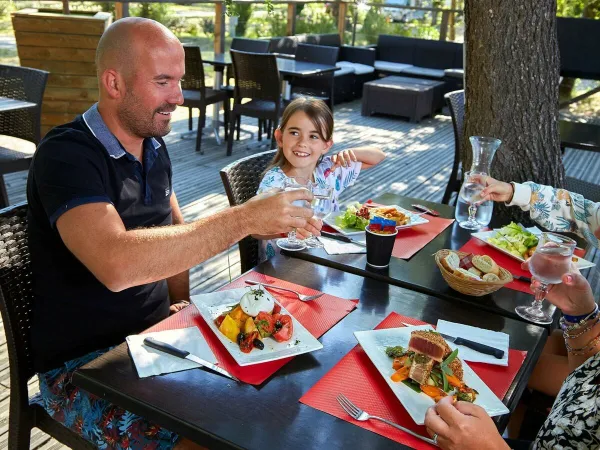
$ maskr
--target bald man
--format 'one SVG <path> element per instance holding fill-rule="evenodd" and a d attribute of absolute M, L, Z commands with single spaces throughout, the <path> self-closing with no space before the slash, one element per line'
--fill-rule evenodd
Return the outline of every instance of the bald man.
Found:
<path fill-rule="evenodd" d="M 260 196 L 241 206 L 231 208 L 199 221 L 185 224 L 172 186 L 171 163 L 162 137 L 170 131 L 171 114 L 183 101 L 180 82 L 184 74 L 184 53 L 180 42 L 168 29 L 154 21 L 138 18 L 118 20 L 106 30 L 99 43 L 96 60 L 100 93 L 99 102 L 72 122 L 55 128 L 43 139 L 34 156 L 27 183 L 29 244 L 33 274 L 34 310 L 31 332 L 34 368 L 39 374 L 41 392 L 48 412 L 98 446 L 108 443 L 116 448 L 172 448 L 177 436 L 77 389 L 69 381 L 73 370 L 123 341 L 127 335 L 138 333 L 168 316 L 169 312 L 180 308 L 189 297 L 189 269 L 224 250 L 250 234 L 266 235 L 285 232 L 295 227 L 303 227 L 319 234 L 305 219 L 312 216 L 312 210 L 292 205 L 295 200 L 310 200 L 311 194 L 301 191 Z"/>

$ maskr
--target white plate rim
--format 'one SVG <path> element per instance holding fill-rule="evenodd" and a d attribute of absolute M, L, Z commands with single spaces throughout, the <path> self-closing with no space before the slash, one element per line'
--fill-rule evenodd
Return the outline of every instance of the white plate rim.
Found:
<path fill-rule="evenodd" d="M 204 294 L 200 294 L 191 296 L 192 303 L 196 306 L 200 314 L 213 332 L 236 362 L 239 366 L 249 366 L 273 361 L 303 354 L 322 349 L 323 345 L 273 296 L 274 300 L 282 309 L 282 314 L 287 314 L 291 316 L 293 322 L 294 330 L 292 337 L 289 341 L 286 348 L 268 353 L 259 353 L 263 350 L 254 350 L 248 354 L 241 352 L 237 344 L 232 342 L 218 330 L 211 312 L 208 305 L 201 300 L 204 298 L 222 295 L 226 297 L 231 297 L 231 301 L 220 304 L 220 306 L 233 305 L 240 300 L 244 292 L 252 286 L 230 289 Z M 295 345 L 294 341 L 299 338 L 301 345 Z M 299 332 L 302 336 L 297 336 Z"/>
<path fill-rule="evenodd" d="M 333 228 L 340 233 L 347 236 L 364 235 L 365 231 L 364 230 L 360 231 L 359 230 L 353 231 L 346 231 L 347 229 L 342 228 L 338 226 L 335 222 L 335 218 L 345 212 L 340 210 L 329 214 L 323 219 L 324 223 L 328 225 Z M 419 215 L 413 215 L 411 211 L 405 209 L 397 205 L 383 205 L 395 208 L 401 212 L 407 215 L 411 215 L 411 223 L 404 225 L 398 226 L 395 228 L 399 230 L 402 229 L 411 228 L 416 226 L 425 224 L 430 222 L 429 220 Z"/>
<path fill-rule="evenodd" d="M 369 359 L 384 379 L 395 395 L 417 425 L 423 425 L 427 407 L 434 405 L 434 401 L 423 394 L 417 393 L 403 383 L 397 383 L 392 381 L 390 377 L 393 371 L 391 363 L 386 367 L 378 367 L 371 352 L 380 350 L 374 350 L 370 347 L 364 345 L 366 336 L 373 333 L 390 332 L 390 330 L 434 330 L 431 325 L 422 325 L 418 326 L 389 328 L 384 329 L 359 331 L 354 332 L 355 337 L 367 355 Z M 468 365 L 464 360 L 461 360 L 465 377 L 469 386 L 478 389 L 480 398 L 484 390 L 486 397 L 492 395 L 492 401 L 497 405 L 493 408 L 487 408 L 486 410 L 491 417 L 507 414 L 511 411 L 503 403 Z M 414 401 L 411 402 L 411 396 L 420 396 L 429 405 L 425 408 L 420 408 L 418 404 Z M 412 397 L 415 401 L 418 398 Z"/>
<path fill-rule="evenodd" d="M 488 245 L 505 254 L 521 262 L 526 261 L 521 257 L 519 257 L 498 246 L 495 244 L 488 241 L 488 238 L 498 231 L 498 229 L 492 229 L 494 230 L 484 231 L 472 233 L 472 236 L 480 240 Z M 577 264 L 578 269 L 582 270 L 596 266 L 596 264 L 581 257 L 577 256 L 578 259 Z M 525 228 L 526 230 L 531 232 L 536 235 L 543 233 L 540 229 L 534 226 L 534 227 Z"/>

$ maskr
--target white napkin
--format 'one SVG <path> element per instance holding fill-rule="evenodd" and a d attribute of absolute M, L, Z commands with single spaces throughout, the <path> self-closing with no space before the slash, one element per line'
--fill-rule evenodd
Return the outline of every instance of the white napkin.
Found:
<path fill-rule="evenodd" d="M 141 378 L 196 368 L 201 366 L 194 362 L 185 359 L 179 358 L 144 345 L 143 340 L 148 337 L 152 337 L 158 340 L 172 345 L 182 350 L 188 351 L 192 354 L 212 363 L 217 363 L 217 360 L 200 331 L 196 326 L 187 328 L 148 333 L 140 335 L 131 335 L 126 338 L 127 343 L 139 376 Z"/>
<path fill-rule="evenodd" d="M 452 349 L 459 348 L 459 357 L 465 361 L 480 362 L 486 363 L 494 365 L 508 366 L 509 335 L 505 333 L 488 330 L 457 323 L 450 322 L 443 320 L 438 320 L 436 331 L 455 337 L 460 337 L 496 348 L 504 351 L 504 359 L 499 359 L 492 355 L 487 355 L 461 345 L 457 346 L 450 342 L 447 342 Z"/>
<path fill-rule="evenodd" d="M 323 243 L 326 252 L 331 255 L 343 254 L 366 253 L 366 248 L 352 243 L 348 243 L 337 240 L 319 236 L 318 238 L 321 243 Z"/>

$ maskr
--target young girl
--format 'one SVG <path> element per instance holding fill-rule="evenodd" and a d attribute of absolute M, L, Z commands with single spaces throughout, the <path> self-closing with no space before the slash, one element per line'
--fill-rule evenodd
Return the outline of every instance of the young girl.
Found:
<path fill-rule="evenodd" d="M 294 100 L 285 108 L 279 128 L 274 132 L 278 147 L 276 154 L 265 172 L 257 193 L 263 193 L 273 189 L 280 189 L 284 187 L 285 179 L 289 177 L 302 177 L 322 186 L 333 187 L 333 211 L 339 211 L 338 196 L 348 187 L 354 184 L 360 172 L 380 163 L 385 157 L 383 151 L 374 147 L 363 147 L 344 150 L 332 156 L 325 156 L 333 144 L 332 136 L 334 125 L 332 112 L 322 100 L 301 97 Z M 264 260 L 274 255 L 277 247 L 274 240 L 281 236 L 253 236 L 262 240 L 260 259 Z M 310 236 L 310 231 L 298 229 L 297 234 L 301 239 Z M 322 223 L 314 218 L 309 220 L 310 225 L 320 230 Z"/>

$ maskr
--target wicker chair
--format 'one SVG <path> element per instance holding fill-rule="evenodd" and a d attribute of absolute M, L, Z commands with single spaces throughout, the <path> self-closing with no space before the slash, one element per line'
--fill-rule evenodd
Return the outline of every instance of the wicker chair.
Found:
<path fill-rule="evenodd" d="M 228 165 L 220 171 L 221 178 L 226 191 L 229 202 L 231 206 L 241 205 L 251 198 L 255 196 L 262 178 L 262 174 L 273 157 L 276 151 L 270 150 L 240 159 Z M 242 274 L 258 265 L 258 252 L 259 248 L 258 241 L 250 236 L 239 241 L 239 247 Z"/>
<path fill-rule="evenodd" d="M 38 106 L 19 110 L 0 112 L 0 135 L 12 136 L 31 142 L 37 146 L 41 139 L 41 113 L 42 101 L 48 76 L 48 72 L 23 67 L 0 65 L 0 96 L 34 103 Z M 20 171 L 28 170 L 31 162 L 32 154 L 13 149 L 5 148 L 0 146 L 0 208 L 8 206 L 9 202 L 3 178 L 4 174 Z"/>
<path fill-rule="evenodd" d="M 28 381 L 34 374 L 30 341 L 30 331 L 32 316 L 32 280 L 27 239 L 27 203 L 22 203 L 0 211 L 0 310 L 5 330 L 10 368 L 10 402 L 8 448 L 12 450 L 29 450 L 31 428 L 37 427 L 62 443 L 76 449 L 94 449 L 90 443 L 50 417 L 40 405 L 28 397 Z"/>
<path fill-rule="evenodd" d="M 334 94 L 334 72 L 330 72 L 321 75 L 295 79 L 291 82 L 292 98 L 300 96 L 310 96 L 324 100 L 333 112 Z M 333 47 L 303 44 L 298 44 L 296 51 L 296 61 L 303 61 L 332 66 L 335 66 L 338 58 L 339 48 Z"/>
<path fill-rule="evenodd" d="M 260 121 L 271 121 L 274 130 L 277 126 L 283 107 L 280 89 L 280 78 L 275 55 L 244 52 L 231 50 L 235 79 L 234 104 L 230 121 L 230 131 L 227 149 L 227 156 L 232 155 L 233 137 L 234 127 L 238 117 L 243 115 L 256 118 Z M 242 104 L 242 99 L 250 99 L 250 101 Z M 259 140 L 261 140 L 261 135 L 259 131 Z"/>
<path fill-rule="evenodd" d="M 461 185 L 462 178 L 461 167 L 461 159 L 464 137 L 464 117 L 465 113 L 464 90 L 459 90 L 445 94 L 445 99 L 451 113 L 455 139 L 455 152 L 452 170 L 442 201 L 443 204 L 449 204 L 452 193 L 459 192 Z"/>
<path fill-rule="evenodd" d="M 181 82 L 184 100 L 183 106 L 189 108 L 189 129 L 192 130 L 192 108 L 198 108 L 200 112 L 196 142 L 196 152 L 204 153 L 201 148 L 202 134 L 206 116 L 206 107 L 211 104 L 217 104 L 223 101 L 225 123 L 224 127 L 225 131 L 225 139 L 227 139 L 229 114 L 229 99 L 230 95 L 227 91 L 211 89 L 206 87 L 204 71 L 200 48 L 196 46 L 184 46 L 185 56 L 185 78 Z"/>

